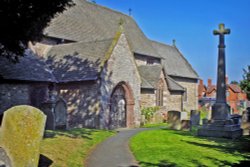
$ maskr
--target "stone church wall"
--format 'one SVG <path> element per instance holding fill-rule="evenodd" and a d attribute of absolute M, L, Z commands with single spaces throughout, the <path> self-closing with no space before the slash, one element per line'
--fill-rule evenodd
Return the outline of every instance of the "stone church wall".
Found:
<path fill-rule="evenodd" d="M 156 97 L 155 90 L 153 89 L 141 89 L 141 106 L 142 108 L 151 107 L 156 105 Z"/>
<path fill-rule="evenodd" d="M 61 84 L 57 86 L 58 94 L 61 97 L 66 101 L 68 110 L 68 128 L 80 128 L 84 127 L 95 128 L 99 128 L 99 123 L 100 101 L 98 91 L 98 84 L 94 81 L 86 81 L 88 82 L 71 83 L 65 84 Z"/>
<path fill-rule="evenodd" d="M 187 90 L 187 101 L 183 100 L 183 108 L 184 112 L 185 110 L 189 112 L 192 110 L 197 110 L 198 108 L 198 86 L 197 82 L 199 82 L 195 79 L 191 79 L 185 78 L 173 77 L 173 79 Z"/>
<path fill-rule="evenodd" d="M 134 110 L 132 121 L 133 126 L 138 126 L 140 123 L 140 108 L 139 104 L 140 98 L 140 77 L 136 67 L 135 61 L 132 53 L 129 48 L 125 35 L 122 34 L 110 57 L 102 72 L 101 77 L 101 95 L 102 112 L 100 116 L 101 118 L 101 124 L 102 128 L 107 128 L 109 123 L 110 100 L 112 92 L 117 85 L 122 82 L 126 83 L 131 89 L 134 100 L 134 106 L 133 110 Z"/>
<path fill-rule="evenodd" d="M 180 111 L 182 111 L 182 93 L 178 92 L 172 92 L 166 91 L 165 93 L 167 94 L 163 95 L 167 98 L 166 99 L 164 102 L 165 102 L 164 108 L 165 106 L 165 111 L 175 110 Z"/>
<path fill-rule="evenodd" d="M 19 83 L 17 82 L 10 82 L 0 83 L 0 91 L 1 89 L 0 96 L 0 125 L 3 116 L 3 112 L 12 107 L 18 105 L 30 105 L 39 108 L 44 101 L 48 98 L 47 90 L 48 84 L 44 83 L 45 84 L 39 83 L 26 83 L 19 81 Z"/>
<path fill-rule="evenodd" d="M 182 109 L 182 93 L 180 92 L 170 92 L 164 76 L 163 72 L 162 72 L 159 80 L 158 87 L 160 86 L 159 84 L 161 80 L 164 81 L 163 84 L 163 106 L 161 106 L 162 111 L 167 111 L 174 110 L 181 111 Z M 144 107 L 149 107 L 156 106 L 156 90 L 154 90 L 142 89 L 141 94 L 141 106 Z"/>
<path fill-rule="evenodd" d="M 29 92 L 30 88 L 29 84 L 21 84 L 13 83 L 9 84 L 7 83 L 3 83 L 5 84 L 0 84 L 0 91 L 1 89 L 0 96 L 0 113 L 1 113 L 13 106 L 23 104 L 30 105 L 31 101 L 30 103 Z"/>
<path fill-rule="evenodd" d="M 175 110 L 180 111 L 182 110 L 182 94 L 181 92 L 177 92 L 169 91 L 168 85 L 165 79 L 164 82 L 165 80 L 164 84 L 163 101 L 163 107 L 165 111 Z M 165 78 L 163 72 L 161 74 L 161 78 Z"/>

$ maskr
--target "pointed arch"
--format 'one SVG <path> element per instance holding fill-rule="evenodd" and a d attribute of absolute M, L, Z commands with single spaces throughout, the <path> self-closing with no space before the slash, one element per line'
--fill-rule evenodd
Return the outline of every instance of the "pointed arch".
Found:
<path fill-rule="evenodd" d="M 127 83 L 123 81 L 121 82 L 119 82 L 114 88 L 111 94 L 110 99 L 110 121 L 110 125 L 109 125 L 111 129 L 115 128 L 126 127 L 133 127 L 134 125 L 134 107 L 135 103 L 134 99 L 133 92 L 130 85 Z M 124 107 L 125 111 L 125 117 L 124 115 L 121 122 L 115 118 L 113 117 L 115 117 L 113 113 L 118 111 L 115 110 L 121 110 L 116 108 L 115 109 L 115 105 L 119 105 L 117 104 L 123 100 L 123 98 L 125 102 Z M 113 98 L 116 98 L 117 96 L 119 96 L 119 97 L 118 101 Z M 113 126 L 114 122 L 116 122 L 115 125 L 114 124 Z M 121 113 L 117 113 L 118 115 Z"/>

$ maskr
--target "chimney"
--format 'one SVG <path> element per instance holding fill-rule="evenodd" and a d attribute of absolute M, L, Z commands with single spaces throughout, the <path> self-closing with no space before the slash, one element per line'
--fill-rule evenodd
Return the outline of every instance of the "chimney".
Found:
<path fill-rule="evenodd" d="M 226 75 L 225 79 L 226 85 L 230 84 L 228 82 L 228 76 Z"/>
<path fill-rule="evenodd" d="M 199 85 L 203 85 L 203 80 L 201 78 L 199 81 Z"/>
<path fill-rule="evenodd" d="M 212 79 L 208 79 L 208 86 L 207 84 L 208 87 L 212 86 Z"/>

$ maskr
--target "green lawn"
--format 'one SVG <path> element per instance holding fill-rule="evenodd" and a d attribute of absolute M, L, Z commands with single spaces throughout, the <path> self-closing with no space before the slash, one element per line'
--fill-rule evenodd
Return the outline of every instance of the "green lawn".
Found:
<path fill-rule="evenodd" d="M 45 157 L 44 163 L 48 165 L 50 161 L 53 161 L 52 165 L 50 166 L 55 167 L 81 167 L 84 165 L 84 161 L 87 157 L 87 155 L 94 146 L 102 141 L 108 137 L 114 135 L 114 132 L 108 131 L 99 130 L 91 129 L 72 129 L 74 130 L 66 131 L 46 131 L 46 136 L 42 142 L 41 145 L 41 149 L 42 159 L 44 159 Z"/>
<path fill-rule="evenodd" d="M 228 139 L 208 138 L 204 138 L 198 137 L 189 132 L 170 130 L 166 128 L 164 129 L 159 129 L 147 131 L 142 132 L 135 136 L 131 138 L 130 142 L 130 146 L 136 158 L 139 162 L 142 167 L 156 167 L 175 166 L 184 167 L 193 166 L 210 166 L 208 167 L 217 166 L 232 166 L 241 163 L 241 165 L 245 166 L 244 163 L 250 163 L 250 138 L 241 138 L 243 139 L 233 141 Z"/>

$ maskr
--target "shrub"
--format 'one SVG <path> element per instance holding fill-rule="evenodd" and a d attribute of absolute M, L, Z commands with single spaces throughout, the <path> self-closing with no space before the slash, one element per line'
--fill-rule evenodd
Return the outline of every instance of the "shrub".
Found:
<path fill-rule="evenodd" d="M 144 115 L 147 122 L 150 122 L 151 118 L 152 119 L 155 112 L 161 108 L 157 106 L 153 106 L 155 107 L 147 107 L 142 109 L 141 111 L 142 115 Z"/>
<path fill-rule="evenodd" d="M 199 111 L 200 111 L 200 114 L 201 120 L 205 118 L 207 118 L 209 111 L 204 105 Z"/>

